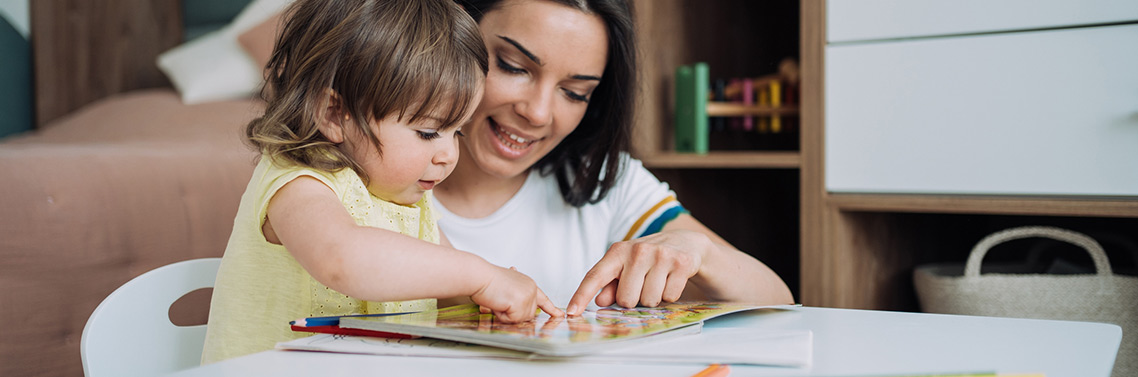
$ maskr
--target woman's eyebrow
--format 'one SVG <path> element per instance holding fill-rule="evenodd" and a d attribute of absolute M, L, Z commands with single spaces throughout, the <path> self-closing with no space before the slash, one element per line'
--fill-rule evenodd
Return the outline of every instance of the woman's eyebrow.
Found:
<path fill-rule="evenodd" d="M 499 38 L 503 40 L 512 45 L 528 58 L 532 61 L 542 67 L 545 64 L 537 56 L 532 53 L 518 42 L 506 36 L 498 35 Z"/>
<path fill-rule="evenodd" d="M 523 54 L 529 59 L 540 66 L 544 66 L 544 63 L 535 55 L 518 42 L 506 36 L 498 35 L 499 38 L 514 46 L 517 50 Z M 584 80 L 601 81 L 601 77 L 590 75 L 579 75 L 572 75 L 571 78 L 578 80 Z"/>

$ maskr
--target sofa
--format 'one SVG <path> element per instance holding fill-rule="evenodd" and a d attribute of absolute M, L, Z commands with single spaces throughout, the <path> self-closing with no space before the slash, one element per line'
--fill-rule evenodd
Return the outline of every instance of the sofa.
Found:
<path fill-rule="evenodd" d="M 0 338 L 0 376 L 82 376 L 79 346 L 86 319 L 106 296 L 122 284 L 147 271 L 176 261 L 222 256 L 242 194 L 259 155 L 243 141 L 243 126 L 263 112 L 264 103 L 256 97 L 261 71 L 254 58 L 236 40 L 255 26 L 265 24 L 288 1 L 174 0 L 30 1 L 32 67 L 35 75 L 29 119 L 35 119 L 35 129 L 0 138 L 0 322 L 7 326 Z M 170 310 L 171 319 L 180 326 L 206 323 L 209 291 L 188 295 Z M 271 35 L 257 39 L 264 48 L 271 48 Z"/>

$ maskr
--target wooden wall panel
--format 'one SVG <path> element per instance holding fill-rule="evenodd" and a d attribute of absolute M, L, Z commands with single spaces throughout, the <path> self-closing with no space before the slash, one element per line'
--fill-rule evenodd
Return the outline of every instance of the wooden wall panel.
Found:
<path fill-rule="evenodd" d="M 823 123 L 824 104 L 822 93 L 824 82 L 825 9 L 823 0 L 802 0 L 800 11 L 800 57 L 801 65 L 800 108 L 801 202 L 800 227 L 800 271 L 801 303 L 813 306 L 826 306 L 833 303 L 829 289 L 830 278 L 834 273 L 832 266 L 827 260 L 829 244 L 826 238 L 830 233 L 825 227 L 833 225 L 830 219 L 837 216 L 834 208 L 828 206 L 824 182 L 824 144 Z"/>
<path fill-rule="evenodd" d="M 136 89 L 169 86 L 169 82 L 158 69 L 155 62 L 157 55 L 179 44 L 183 39 L 180 0 L 36 0 L 30 2 L 31 34 L 35 76 L 36 127 L 39 127 L 86 104 L 109 95 Z"/>
<path fill-rule="evenodd" d="M 681 18 L 683 13 L 682 4 L 677 1 L 633 0 L 642 71 L 639 76 L 640 84 L 637 99 L 633 133 L 633 155 L 642 158 L 656 154 L 663 150 L 670 150 L 671 116 L 672 80 L 673 70 L 687 58 L 687 48 L 684 41 L 685 25 Z"/>

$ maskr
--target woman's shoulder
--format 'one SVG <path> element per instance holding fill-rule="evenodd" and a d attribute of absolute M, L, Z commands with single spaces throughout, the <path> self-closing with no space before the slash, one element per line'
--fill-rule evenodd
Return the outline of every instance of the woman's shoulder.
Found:
<path fill-rule="evenodd" d="M 637 184 L 642 181 L 645 177 L 649 177 L 653 180 L 656 180 L 654 176 L 643 164 L 640 160 L 634 157 L 629 152 L 621 152 L 617 160 L 620 165 L 618 172 L 617 185 L 626 184 Z"/>

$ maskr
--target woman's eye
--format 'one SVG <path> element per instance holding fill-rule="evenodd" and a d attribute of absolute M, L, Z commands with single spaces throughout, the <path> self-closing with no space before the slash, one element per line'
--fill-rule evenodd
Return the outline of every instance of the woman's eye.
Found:
<path fill-rule="evenodd" d="M 460 130 L 456 130 L 456 132 L 455 132 L 457 136 L 463 137 L 467 136 Z"/>
<path fill-rule="evenodd" d="M 563 91 L 571 100 L 579 102 L 588 103 L 590 99 L 586 95 L 582 95 L 567 89 L 563 89 Z"/>
<path fill-rule="evenodd" d="M 508 73 L 513 74 L 521 74 L 526 72 L 524 69 L 516 67 L 507 63 L 499 57 L 496 58 L 497 66 L 502 70 Z"/>
<path fill-rule="evenodd" d="M 432 140 L 437 138 L 441 136 L 438 132 L 417 131 L 418 134 L 421 139 L 426 140 Z"/>

